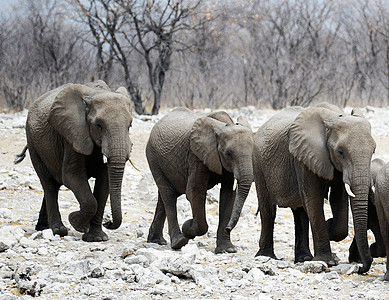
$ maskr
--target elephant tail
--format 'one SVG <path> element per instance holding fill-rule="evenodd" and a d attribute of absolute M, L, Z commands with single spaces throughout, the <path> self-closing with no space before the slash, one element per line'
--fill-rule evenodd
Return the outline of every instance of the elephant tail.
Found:
<path fill-rule="evenodd" d="M 21 153 L 16 155 L 14 162 L 14 164 L 17 164 L 24 160 L 24 159 L 26 155 L 26 153 L 28 149 L 28 145 L 26 145 Z"/>

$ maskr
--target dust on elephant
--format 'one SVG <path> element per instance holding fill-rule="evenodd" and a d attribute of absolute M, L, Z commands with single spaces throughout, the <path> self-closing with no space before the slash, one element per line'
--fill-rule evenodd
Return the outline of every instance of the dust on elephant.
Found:
<path fill-rule="evenodd" d="M 382 236 L 375 204 L 375 192 L 373 192 L 375 185 L 377 181 L 377 175 L 379 171 L 385 164 L 384 160 L 378 159 L 374 159 L 371 164 L 372 188 L 369 193 L 368 212 L 368 227 L 373 233 L 375 237 L 375 242 L 370 245 L 370 250 L 372 257 L 382 257 L 386 256 L 386 251 L 384 242 Z M 361 261 L 358 250 L 355 237 L 350 247 L 349 252 L 349 262 L 359 262 Z"/>
<path fill-rule="evenodd" d="M 376 144 L 372 137 L 370 124 L 364 117 L 357 115 L 345 115 L 336 110 L 323 106 L 304 109 L 300 107 L 289 107 L 274 116 L 261 126 L 254 138 L 253 165 L 262 228 L 257 255 L 275 257 L 274 250 L 273 235 L 276 206 L 292 208 L 295 224 L 295 261 L 321 260 L 335 266 L 336 262 L 330 248 L 330 240 L 338 241 L 344 239 L 348 233 L 348 193 L 351 202 L 357 246 L 364 266 L 359 269 L 360 273 L 368 271 L 371 265 L 372 259 L 369 252 L 367 238 L 367 229 L 368 195 L 370 187 L 370 163 Z M 324 199 L 330 187 L 329 198 L 333 217 L 326 222 L 323 207 Z M 309 250 L 309 222 L 312 230 L 314 246 L 314 258 Z"/>
<path fill-rule="evenodd" d="M 168 221 L 168 229 L 172 249 L 178 249 L 187 244 L 188 240 L 205 234 L 208 229 L 205 207 L 207 190 L 221 182 L 219 210 L 219 224 L 217 232 L 217 242 L 216 253 L 227 252 L 237 252 L 230 239 L 230 231 L 224 230 L 231 218 L 234 225 L 238 222 L 238 215 L 231 216 L 231 210 L 240 211 L 253 181 L 252 159 L 253 143 L 253 133 L 246 119 L 242 118 L 235 124 L 227 113 L 221 111 L 208 114 L 198 114 L 185 108 L 180 108 L 173 111 L 164 117 L 153 127 L 146 148 L 146 155 L 153 176 L 158 188 L 158 201 L 154 218 L 149 230 L 148 241 L 160 244 L 166 244 L 163 234 L 163 228 L 166 217 Z M 184 222 L 181 232 L 178 224 L 176 202 L 180 194 L 185 194 L 191 205 L 193 218 Z M 234 186 L 234 179 L 236 179 L 238 188 L 236 193 Z"/>
<path fill-rule="evenodd" d="M 16 162 L 22 161 L 28 146 L 32 163 L 40 179 L 44 192 L 44 196 L 36 229 L 40 230 L 51 228 L 54 234 L 64 236 L 68 234 L 68 230 L 63 224 L 58 206 L 58 193 L 60 186 L 64 185 L 72 191 L 80 204 L 80 210 L 69 214 L 69 221 L 76 230 L 84 233 L 82 237 L 83 241 L 104 241 L 108 239 L 107 235 L 102 229 L 102 222 L 105 205 L 109 194 L 110 198 L 113 220 L 104 224 L 107 229 L 117 229 L 122 223 L 121 204 L 121 187 L 125 164 L 130 155 L 132 144 L 129 137 L 129 129 L 132 122 L 131 109 L 131 102 L 125 88 L 121 87 L 112 93 L 104 81 L 97 81 L 86 85 L 76 84 L 67 84 L 46 93 L 34 101 L 29 111 L 26 124 L 27 146 Z M 87 180 L 92 177 L 96 178 L 93 194 Z"/>

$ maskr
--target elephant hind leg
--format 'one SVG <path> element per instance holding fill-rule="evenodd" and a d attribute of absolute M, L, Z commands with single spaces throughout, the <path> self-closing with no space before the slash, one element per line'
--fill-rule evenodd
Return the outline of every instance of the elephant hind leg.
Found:
<path fill-rule="evenodd" d="M 295 231 L 295 263 L 299 262 L 310 261 L 313 257 L 310 251 L 309 246 L 309 220 L 307 215 L 303 207 L 301 207 L 296 209 L 292 209 L 294 217 Z"/>
<path fill-rule="evenodd" d="M 41 208 L 39 214 L 39 216 L 38 221 L 35 227 L 35 230 L 40 231 L 51 228 L 50 227 L 49 224 L 48 216 L 47 212 L 46 205 L 45 197 L 43 197 Z"/>
<path fill-rule="evenodd" d="M 147 241 L 149 243 L 156 243 L 160 245 L 166 245 L 167 243 L 163 236 L 163 230 L 166 217 L 166 213 L 165 209 L 160 193 L 158 193 L 158 200 L 153 220 L 150 226 Z"/>

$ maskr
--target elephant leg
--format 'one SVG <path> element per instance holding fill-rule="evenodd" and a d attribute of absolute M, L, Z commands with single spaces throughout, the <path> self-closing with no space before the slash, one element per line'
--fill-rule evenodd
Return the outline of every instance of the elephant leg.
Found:
<path fill-rule="evenodd" d="M 45 166 L 37 153 L 35 152 L 32 146 L 30 150 L 30 156 L 33 163 L 35 169 L 40 179 L 44 193 L 44 195 L 39 215 L 38 221 L 35 228 L 37 230 L 42 230 L 50 228 L 52 229 L 54 235 L 66 236 L 68 234 L 68 230 L 63 224 L 59 210 L 58 203 L 58 195 L 60 184 L 58 183 L 51 177 L 49 172 Z"/>
<path fill-rule="evenodd" d="M 40 231 L 50 228 L 49 223 L 47 211 L 46 206 L 46 201 L 44 196 L 43 199 L 41 207 L 39 214 L 38 221 L 35 227 L 35 230 Z"/>
<path fill-rule="evenodd" d="M 233 253 L 238 252 L 236 248 L 232 243 L 230 237 L 230 232 L 227 232 L 225 229 L 230 219 L 235 197 L 236 193 L 233 189 L 234 178 L 232 174 L 224 179 L 221 184 L 220 196 L 219 207 L 219 223 L 217 233 L 217 246 L 214 253 L 221 253 L 225 252 L 229 253 Z"/>
<path fill-rule="evenodd" d="M 261 230 L 259 242 L 259 250 L 255 256 L 267 256 L 272 258 L 277 259 L 274 252 L 274 225 L 276 214 L 277 209 L 276 205 L 272 204 L 266 185 L 263 183 L 265 182 L 261 172 L 257 169 L 254 169 L 255 182 L 257 194 L 258 202 L 258 208 L 260 213 L 261 223 Z"/>
<path fill-rule="evenodd" d="M 295 231 L 295 263 L 299 262 L 310 261 L 313 257 L 310 251 L 309 246 L 309 220 L 304 208 L 302 207 L 296 209 L 292 209 L 294 217 Z"/>
<path fill-rule="evenodd" d="M 324 204 L 323 191 L 325 187 L 323 181 L 315 175 L 299 162 L 298 161 L 296 169 L 300 190 L 300 194 L 310 222 L 314 245 L 314 256 L 312 260 L 325 262 L 330 266 L 336 265 L 337 263 L 331 251 L 330 244 L 329 235 L 325 218 L 323 206 Z"/>
<path fill-rule="evenodd" d="M 153 220 L 150 226 L 147 241 L 149 243 L 156 243 L 160 245 L 166 245 L 167 243 L 163 236 L 163 230 L 166 217 L 166 213 L 164 205 L 160 193 L 158 193 L 158 200 Z"/>
<path fill-rule="evenodd" d="M 98 207 L 97 202 L 90 188 L 87 175 L 84 156 L 75 152 L 72 148 L 72 146 L 66 143 L 65 145 L 63 165 L 62 174 L 62 178 L 65 186 L 69 188 L 74 194 L 80 205 L 80 210 L 70 213 L 68 218 L 70 223 L 77 231 L 85 233 L 89 231 L 90 221 L 95 215 Z"/>
<path fill-rule="evenodd" d="M 384 245 L 386 245 L 386 255 L 387 259 L 386 264 L 386 272 L 383 279 L 386 281 L 389 281 L 389 204 L 388 206 L 387 202 L 385 208 L 381 201 L 377 199 L 376 202 L 376 206 L 378 218 Z M 389 199 L 382 199 L 383 201 L 387 201 Z"/>
<path fill-rule="evenodd" d="M 346 193 L 344 187 L 341 175 L 337 175 L 338 177 L 331 186 L 329 200 L 331 207 L 333 218 L 331 218 L 326 221 L 329 234 L 330 241 L 340 241 L 346 238 L 348 234 L 348 222 L 349 218 L 348 213 L 349 209 L 348 204 L 348 198 Z"/>
<path fill-rule="evenodd" d="M 198 166 L 189 171 L 188 180 L 186 190 L 186 196 L 189 201 L 191 205 L 192 213 L 193 218 L 185 221 L 182 227 L 182 231 L 185 237 L 189 239 L 192 239 L 198 236 L 204 235 L 208 230 L 208 225 L 206 219 L 206 214 L 205 207 L 209 170 L 200 162 L 196 165 Z"/>
<path fill-rule="evenodd" d="M 369 200 L 368 211 L 368 227 L 373 233 L 375 237 L 375 243 L 373 243 L 370 247 L 372 257 L 385 257 L 386 255 L 386 250 L 384 241 L 382 236 L 376 208 L 373 203 Z"/>
<path fill-rule="evenodd" d="M 109 189 L 108 174 L 106 169 L 98 174 L 101 175 L 97 177 L 96 180 L 93 194 L 96 199 L 97 203 L 97 210 L 95 214 L 90 221 L 90 226 L 88 232 L 83 234 L 82 239 L 88 242 L 99 242 L 108 240 L 108 236 L 102 229 L 102 223 L 104 212 L 105 207 L 109 193 Z"/>

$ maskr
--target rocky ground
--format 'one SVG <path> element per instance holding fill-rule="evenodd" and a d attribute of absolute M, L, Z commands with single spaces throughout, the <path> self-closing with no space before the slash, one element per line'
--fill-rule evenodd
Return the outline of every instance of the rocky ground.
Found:
<path fill-rule="evenodd" d="M 144 150 L 151 128 L 161 116 L 149 117 L 134 117 L 131 137 L 134 144 L 132 158 L 139 171 L 127 164 L 125 173 L 122 202 L 124 221 L 118 230 L 108 232 L 110 240 L 103 243 L 86 243 L 81 240 L 81 234 L 73 230 L 67 220 L 68 214 L 79 207 L 71 191 L 64 188 L 60 191 L 60 208 L 65 225 L 70 228 L 70 235 L 66 237 L 53 236 L 49 229 L 39 233 L 34 230 L 43 195 L 42 189 L 28 157 L 19 165 L 13 165 L 14 156 L 22 150 L 26 142 L 24 127 L 27 111 L 14 114 L 0 113 L 0 300 L 37 297 L 44 299 L 157 299 L 288 299 L 296 297 L 300 299 L 389 299 L 389 283 L 382 281 L 386 259 L 375 259 L 371 269 L 366 275 L 355 274 L 356 265 L 347 263 L 348 249 L 352 239 L 352 223 L 350 219 L 350 234 L 344 241 L 330 244 L 340 260 L 340 265 L 330 268 L 320 262 L 295 265 L 293 261 L 294 234 L 292 214 L 289 209 L 278 209 L 275 228 L 275 250 L 278 260 L 254 256 L 258 249 L 260 219 L 254 215 L 257 208 L 254 184 L 246 202 L 241 219 L 232 234 L 233 243 L 240 249 L 236 254 L 214 254 L 216 237 L 218 202 L 218 186 L 208 192 L 207 207 L 209 233 L 192 241 L 180 251 L 172 251 L 169 246 L 161 246 L 146 243 L 148 228 L 152 220 L 157 198 L 156 188 L 146 162 Z M 389 109 L 375 108 L 363 108 L 371 123 L 373 134 L 378 144 L 375 156 L 389 161 Z M 270 110 L 259 110 L 250 107 L 229 112 L 235 119 L 241 114 L 247 116 L 254 130 L 275 112 Z M 182 197 L 178 201 L 179 220 L 181 224 L 192 215 L 186 198 Z M 326 203 L 326 210 L 329 218 L 330 214 Z M 369 234 L 371 242 L 375 239 Z M 109 217 L 109 205 L 106 210 Z"/>

